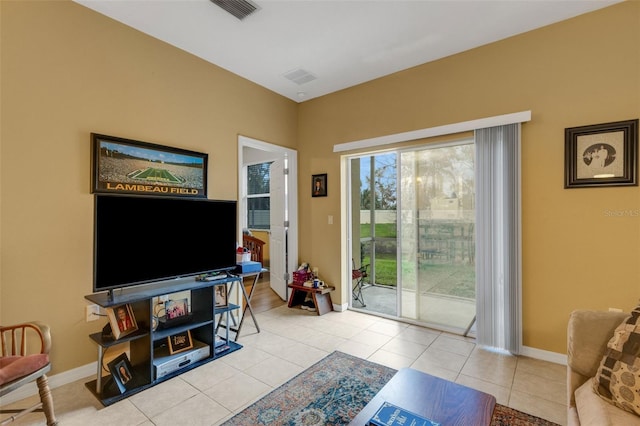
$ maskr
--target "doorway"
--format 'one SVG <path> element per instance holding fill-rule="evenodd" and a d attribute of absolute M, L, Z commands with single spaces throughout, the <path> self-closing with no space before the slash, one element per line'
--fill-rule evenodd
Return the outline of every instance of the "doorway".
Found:
<path fill-rule="evenodd" d="M 292 273 L 297 267 L 296 263 L 298 256 L 297 203 L 297 183 L 295 179 L 289 179 L 288 176 L 297 176 L 297 152 L 293 150 L 243 136 L 238 136 L 238 168 L 239 172 L 238 181 L 238 210 L 239 220 L 238 241 L 242 241 L 241 234 L 243 229 L 248 229 L 247 211 L 247 164 L 271 163 L 270 203 L 269 220 L 270 226 L 268 231 L 269 263 L 269 279 L 271 289 L 283 300 L 287 300 L 288 296 L 287 284 Z"/>

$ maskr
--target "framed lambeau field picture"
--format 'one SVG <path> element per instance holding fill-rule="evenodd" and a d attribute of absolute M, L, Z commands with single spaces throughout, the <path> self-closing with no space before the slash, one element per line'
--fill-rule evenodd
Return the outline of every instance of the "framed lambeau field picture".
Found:
<path fill-rule="evenodd" d="M 565 128 L 565 188 L 593 187 L 602 186 L 638 186 L 638 119 L 630 120 L 577 127 Z"/>
<path fill-rule="evenodd" d="M 92 161 L 92 178 L 91 189 L 93 193 L 117 193 L 142 194 L 177 197 L 207 197 L 207 154 L 122 138 L 92 133 L 91 137 Z"/>

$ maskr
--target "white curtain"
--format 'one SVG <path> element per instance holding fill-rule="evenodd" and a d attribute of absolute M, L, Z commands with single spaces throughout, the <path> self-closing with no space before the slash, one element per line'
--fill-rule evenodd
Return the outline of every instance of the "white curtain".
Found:
<path fill-rule="evenodd" d="M 477 320 L 476 324 L 477 344 L 518 354 L 521 347 L 521 251 L 520 134 L 521 124 L 514 124 L 475 130 L 476 160 L 476 278 L 477 282 L 476 303 Z"/>

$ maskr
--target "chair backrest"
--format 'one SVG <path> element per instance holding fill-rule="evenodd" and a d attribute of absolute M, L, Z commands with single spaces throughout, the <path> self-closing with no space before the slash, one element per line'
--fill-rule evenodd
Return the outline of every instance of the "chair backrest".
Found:
<path fill-rule="evenodd" d="M 255 261 L 264 264 L 263 259 L 263 247 L 265 242 L 259 239 L 249 235 L 243 234 L 243 247 L 249 249 L 251 253 L 251 261 Z"/>
<path fill-rule="evenodd" d="M 35 322 L 25 323 L 8 326 L 0 326 L 0 356 L 13 356 L 18 355 L 23 356 L 35 353 L 49 353 L 51 342 L 49 328 L 46 324 Z M 38 351 L 29 350 L 31 344 L 39 345 Z"/>

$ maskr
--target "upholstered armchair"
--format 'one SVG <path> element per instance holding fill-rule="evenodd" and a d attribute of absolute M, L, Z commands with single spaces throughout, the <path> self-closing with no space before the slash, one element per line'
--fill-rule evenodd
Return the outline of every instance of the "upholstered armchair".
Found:
<path fill-rule="evenodd" d="M 0 410 L 3 413 L 10 412 L 15 414 L 1 420 L 0 425 L 5 425 L 31 412 L 38 410 L 44 412 L 48 426 L 58 425 L 55 417 L 53 402 L 46 374 L 50 371 L 51 367 L 49 356 L 51 345 L 50 328 L 45 324 L 38 322 L 31 322 L 8 326 L 0 326 L 0 398 L 29 383 L 36 381 L 39 392 L 40 402 L 27 408 L 15 410 Z M 29 349 L 33 346 L 34 350 Z"/>

